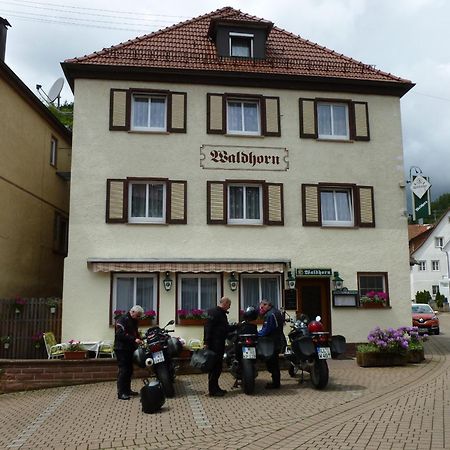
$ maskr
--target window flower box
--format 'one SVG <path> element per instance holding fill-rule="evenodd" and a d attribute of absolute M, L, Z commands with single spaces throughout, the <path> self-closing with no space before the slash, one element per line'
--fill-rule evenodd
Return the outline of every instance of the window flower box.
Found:
<path fill-rule="evenodd" d="M 207 314 L 204 310 L 200 309 L 187 310 L 181 309 L 177 311 L 177 321 L 178 325 L 187 326 L 203 326 L 206 322 L 207 318 Z"/>
<path fill-rule="evenodd" d="M 178 318 L 178 324 L 182 326 L 202 326 L 206 323 L 207 319 L 205 318 L 183 318 L 185 319 Z"/>
<path fill-rule="evenodd" d="M 369 291 L 363 296 L 361 296 L 359 303 L 362 308 L 367 308 L 376 309 L 385 308 L 387 304 L 388 297 L 386 293 L 382 292 Z"/>

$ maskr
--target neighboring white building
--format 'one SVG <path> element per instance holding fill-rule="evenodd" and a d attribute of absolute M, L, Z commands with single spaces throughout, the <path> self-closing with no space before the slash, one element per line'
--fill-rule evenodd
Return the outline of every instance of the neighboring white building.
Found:
<path fill-rule="evenodd" d="M 440 218 L 435 225 L 431 226 L 420 234 L 410 240 L 410 245 L 411 257 L 418 263 L 411 267 L 411 299 L 415 298 L 416 292 L 426 290 L 431 292 L 433 299 L 438 291 L 450 300 L 449 289 L 449 279 L 450 267 L 449 263 L 450 251 L 450 208 Z"/>
<path fill-rule="evenodd" d="M 63 69 L 75 95 L 70 234 L 64 286 L 63 339 L 111 339 L 114 309 L 126 309 L 136 302 L 156 311 L 161 325 L 176 317 L 177 309 L 211 308 L 223 294 L 231 298 L 230 320 L 238 320 L 239 310 L 265 297 L 290 311 L 322 316 L 327 330 L 346 335 L 349 342 L 362 342 L 374 325 L 397 326 L 410 324 L 408 243 L 400 112 L 400 98 L 414 86 L 411 82 L 356 61 L 275 27 L 272 23 L 227 7 L 117 46 L 64 62 Z M 360 307 L 358 295 L 370 290 L 387 291 L 390 303 L 385 309 L 369 310 Z M 182 326 L 177 318 L 176 333 L 185 338 L 202 337 L 202 327 Z M 343 279 L 349 295 L 333 296 L 335 272 Z M 288 290 L 288 277 L 296 290 Z"/>

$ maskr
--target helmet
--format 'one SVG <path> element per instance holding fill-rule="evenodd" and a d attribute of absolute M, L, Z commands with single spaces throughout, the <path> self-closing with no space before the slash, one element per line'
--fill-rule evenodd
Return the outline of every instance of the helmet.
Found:
<path fill-rule="evenodd" d="M 308 325 L 308 330 L 310 333 L 319 332 L 323 332 L 324 328 L 323 329 L 323 325 L 320 321 L 314 320 L 316 321 L 311 321 Z"/>
<path fill-rule="evenodd" d="M 243 319 L 247 321 L 252 321 L 257 319 L 259 314 L 258 309 L 257 310 L 254 306 L 250 306 L 246 308 L 243 315 Z"/>

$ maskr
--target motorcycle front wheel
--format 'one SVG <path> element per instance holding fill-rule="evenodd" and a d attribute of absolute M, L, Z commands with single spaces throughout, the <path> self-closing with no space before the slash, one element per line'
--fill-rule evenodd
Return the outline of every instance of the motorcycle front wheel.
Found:
<path fill-rule="evenodd" d="M 174 397 L 175 393 L 173 383 L 170 376 L 169 371 L 165 364 L 158 364 L 154 366 L 154 371 L 156 376 L 160 382 L 163 388 L 165 394 L 167 398 Z"/>
<path fill-rule="evenodd" d="M 316 359 L 313 364 L 311 368 L 310 375 L 311 381 L 315 389 L 321 390 L 327 386 L 329 377 L 329 371 L 327 361 L 325 360 Z"/>
<path fill-rule="evenodd" d="M 255 389 L 255 365 L 253 360 L 244 359 L 242 362 L 242 386 L 245 394 L 250 395 L 254 393 Z"/>

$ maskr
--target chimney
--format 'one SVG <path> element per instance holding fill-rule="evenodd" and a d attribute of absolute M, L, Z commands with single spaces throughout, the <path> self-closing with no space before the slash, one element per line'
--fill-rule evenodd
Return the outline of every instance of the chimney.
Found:
<path fill-rule="evenodd" d="M 0 61 L 4 62 L 5 58 L 6 45 L 7 29 L 8 25 L 9 27 L 11 26 L 9 22 L 5 19 L 1 17 L 0 18 Z"/>

